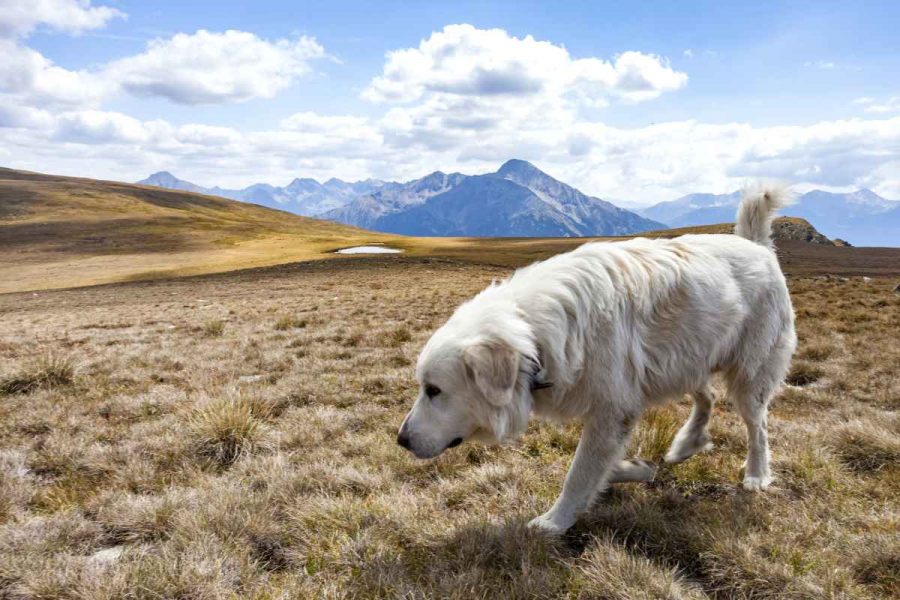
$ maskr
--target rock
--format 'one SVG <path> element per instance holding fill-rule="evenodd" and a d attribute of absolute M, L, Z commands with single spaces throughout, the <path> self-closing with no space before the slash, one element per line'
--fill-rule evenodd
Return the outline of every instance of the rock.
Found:
<path fill-rule="evenodd" d="M 900 293 L 900 283 L 899 283 L 893 288 L 893 292 L 898 293 Z"/>
<path fill-rule="evenodd" d="M 793 217 L 782 217 L 775 220 L 772 225 L 772 234 L 774 239 L 779 240 L 797 240 L 815 244 L 828 245 L 834 245 L 836 244 L 819 232 L 805 219 Z"/>
<path fill-rule="evenodd" d="M 840 247 L 852 247 L 852 244 L 848 242 L 845 240 L 839 238 L 835 238 L 833 241 L 833 245 Z"/>
<path fill-rule="evenodd" d="M 124 545 L 117 545 L 97 551 L 88 558 L 90 562 L 98 566 L 107 566 L 117 561 L 124 551 Z"/>

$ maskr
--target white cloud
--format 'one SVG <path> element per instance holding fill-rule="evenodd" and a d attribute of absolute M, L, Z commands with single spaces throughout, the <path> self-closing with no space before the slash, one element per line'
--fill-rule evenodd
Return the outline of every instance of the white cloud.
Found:
<path fill-rule="evenodd" d="M 121 113 L 90 110 L 63 113 L 56 121 L 52 139 L 65 142 L 74 142 L 84 144 L 138 144 L 148 141 L 150 136 L 148 127 L 142 122 L 132 117 Z"/>
<path fill-rule="evenodd" d="M 198 124 L 175 126 L 163 121 L 141 121 L 120 113 L 78 109 L 57 114 L 18 115 L 19 127 L 7 130 L 0 148 L 16 158 L 15 166 L 131 180 L 163 167 L 202 184 L 238 187 L 254 182 L 286 182 L 296 176 L 359 178 L 371 176 L 402 179 L 417 177 L 437 168 L 473 173 L 488 172 L 510 157 L 529 158 L 555 176 L 595 195 L 648 204 L 694 191 L 731 192 L 750 179 L 765 177 L 811 186 L 867 186 L 892 198 L 900 188 L 900 173 L 897 168 L 900 151 L 900 119 L 827 121 L 806 126 L 756 127 L 743 123 L 707 124 L 694 121 L 672 122 L 637 128 L 619 128 L 592 121 L 573 121 L 558 131 L 538 128 L 516 130 L 514 120 L 503 131 L 489 136 L 458 138 L 431 130 L 434 139 L 415 148 L 399 143 L 408 131 L 388 118 L 376 123 L 360 117 L 301 113 L 290 117 L 277 129 L 248 131 Z M 47 168 L 47 157 L 53 157 L 53 169 Z M 8 117 L 0 110 L 0 123 Z"/>
<path fill-rule="evenodd" d="M 864 97 L 856 99 L 853 103 L 865 106 L 864 111 L 872 113 L 881 113 L 900 112 L 900 96 L 894 96 L 882 101 L 878 101 L 877 99 L 869 97 Z"/>
<path fill-rule="evenodd" d="M 678 89 L 687 83 L 687 74 L 672 69 L 663 58 L 638 52 L 625 52 L 610 62 L 596 58 L 573 59 L 564 47 L 530 37 L 517 38 L 500 29 L 482 30 L 466 24 L 445 26 L 442 31 L 433 33 L 417 47 L 389 52 L 382 75 L 375 77 L 362 95 L 372 101 L 408 102 L 439 94 L 474 97 L 533 97 L 539 95 L 565 96 L 572 93 L 584 100 L 604 101 L 609 97 L 619 97 L 634 101 L 651 99 L 664 92 Z"/>
<path fill-rule="evenodd" d="M 84 71 L 72 71 L 60 67 L 39 53 L 12 40 L 0 40 L 0 98 L 4 103 L 22 105 L 38 108 L 47 108 L 61 106 L 81 106 L 98 104 L 112 89 L 110 82 L 97 74 Z"/>
<path fill-rule="evenodd" d="M 108 6 L 92 6 L 90 0 L 0 0 L 0 37 L 21 37 L 26 36 L 41 25 L 53 30 L 74 33 L 101 28 L 114 18 L 124 18 L 125 14 L 119 10 Z"/>
<path fill-rule="evenodd" d="M 254 98 L 271 98 L 310 70 L 309 61 L 325 56 L 324 50 L 313 38 L 268 41 L 246 32 L 230 30 L 223 33 L 213 33 L 201 30 L 193 34 L 178 34 L 171 38 L 151 41 L 144 53 L 118 60 L 91 70 L 67 70 L 15 39 L 0 39 L 0 103 L 42 109 L 85 107 L 96 108 L 106 99 L 123 90 L 137 95 L 165 97 L 172 101 L 187 104 L 238 102 Z"/>
<path fill-rule="evenodd" d="M 300 76 L 309 73 L 311 61 L 325 56 L 325 50 L 312 38 L 303 36 L 293 40 L 281 39 L 273 41 L 264 40 L 251 33 L 233 30 L 218 33 L 200 30 L 193 34 L 180 33 L 168 39 L 154 39 L 143 53 L 112 62 L 106 69 L 106 76 L 130 93 L 143 96 L 160 96 L 181 104 L 196 104 L 244 101 L 253 98 L 270 98 L 289 86 Z"/>

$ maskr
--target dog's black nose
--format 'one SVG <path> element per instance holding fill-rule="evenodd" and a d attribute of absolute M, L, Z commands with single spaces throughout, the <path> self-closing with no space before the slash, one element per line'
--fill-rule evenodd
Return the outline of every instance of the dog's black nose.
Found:
<path fill-rule="evenodd" d="M 409 437 L 406 433 L 402 432 L 398 434 L 397 443 L 402 447 L 408 449 L 410 448 L 410 441 Z"/>

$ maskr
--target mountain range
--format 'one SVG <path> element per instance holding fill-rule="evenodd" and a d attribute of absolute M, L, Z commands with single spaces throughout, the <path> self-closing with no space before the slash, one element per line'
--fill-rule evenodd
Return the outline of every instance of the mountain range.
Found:
<path fill-rule="evenodd" d="M 818 190 L 813 190 L 796 197 L 791 205 L 780 211 L 783 215 L 803 218 L 814 224 L 819 231 L 830 238 L 839 238 L 859 246 L 900 246 L 900 202 L 885 199 L 867 188 L 848 193 L 835 193 Z M 659 203 L 639 211 L 645 217 L 659 221 L 671 227 L 682 227 L 732 222 L 741 196 L 740 190 L 729 194 L 690 194 L 671 201 Z"/>
<path fill-rule="evenodd" d="M 588 195 L 550 176 L 526 161 L 514 159 L 505 163 L 494 173 L 472 176 L 438 171 L 421 178 L 403 183 L 369 180 L 350 183 L 335 179 L 320 183 L 312 179 L 296 179 L 285 187 L 256 184 L 240 190 L 205 188 L 177 178 L 167 172 L 156 173 L 137 183 L 173 189 L 198 192 L 251 202 L 303 215 L 314 216 L 377 231 L 424 236 L 567 237 L 621 235 L 663 228 L 663 224 Z"/>
<path fill-rule="evenodd" d="M 691 194 L 642 209 L 628 210 L 584 193 L 548 175 L 527 161 L 514 159 L 503 164 L 496 172 L 481 175 L 435 172 L 418 179 L 401 183 L 374 179 L 348 182 L 333 178 L 323 183 L 307 178 L 298 178 L 282 188 L 259 182 L 244 189 L 207 188 L 179 179 L 167 172 L 156 173 L 137 183 L 172 189 L 203 193 L 257 204 L 306 216 L 313 216 L 376 231 L 423 236 L 573 237 L 629 234 L 652 230 L 732 222 L 741 196 L 740 190 L 729 194 Z M 792 205 L 781 211 L 784 215 L 805 218 L 828 238 L 839 238 L 861 246 L 900 246 L 900 202 L 888 200 L 867 189 L 849 193 L 836 193 L 814 190 L 798 196 Z"/>
<path fill-rule="evenodd" d="M 139 184 L 212 195 L 249 202 L 294 213 L 303 216 L 315 216 L 346 204 L 358 196 L 372 192 L 384 186 L 386 182 L 373 179 L 355 182 L 347 182 L 334 178 L 322 183 L 310 178 L 296 178 L 285 187 L 278 187 L 263 183 L 257 183 L 242 189 L 229 189 L 217 187 L 207 188 L 179 179 L 167 171 L 153 173 L 149 178 L 136 182 Z"/>

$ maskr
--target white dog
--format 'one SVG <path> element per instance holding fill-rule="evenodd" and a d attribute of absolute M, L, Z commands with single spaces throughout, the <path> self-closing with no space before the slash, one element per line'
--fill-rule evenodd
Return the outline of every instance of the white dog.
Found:
<path fill-rule="evenodd" d="M 743 484 L 747 490 L 764 490 L 771 481 L 766 424 L 768 402 L 782 381 L 796 345 L 793 310 L 786 284 L 770 242 L 771 221 L 787 195 L 781 189 L 758 189 L 746 191 L 737 214 L 736 235 L 687 235 L 669 240 L 634 239 L 615 243 L 588 243 L 575 250 L 516 271 L 508 280 L 493 284 L 459 308 L 426 344 L 419 358 L 416 373 L 421 392 L 399 430 L 398 443 L 420 458 L 432 458 L 470 438 L 497 443 L 515 438 L 525 430 L 531 413 L 554 420 L 582 420 L 583 432 L 559 498 L 550 510 L 530 523 L 555 534 L 567 530 L 607 482 L 647 478 L 640 465 L 622 459 L 625 444 L 642 411 L 650 405 L 690 392 L 694 399 L 693 411 L 668 450 L 666 461 L 676 463 L 711 447 L 707 426 L 713 401 L 707 382 L 713 372 L 723 372 L 728 384 L 728 393 L 747 425 L 749 442 Z"/>

